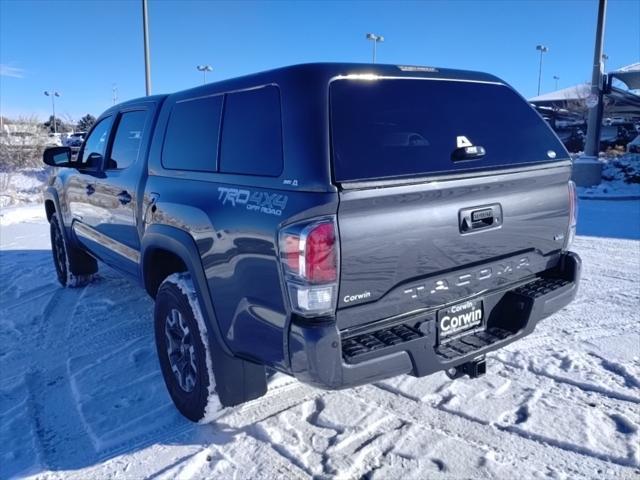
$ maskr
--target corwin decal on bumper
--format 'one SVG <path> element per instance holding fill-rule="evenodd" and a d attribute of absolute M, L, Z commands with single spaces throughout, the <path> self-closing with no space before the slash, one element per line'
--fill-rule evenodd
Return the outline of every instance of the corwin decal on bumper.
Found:
<path fill-rule="evenodd" d="M 440 330 L 443 336 L 452 334 L 478 326 L 482 323 L 482 308 L 474 308 L 474 302 L 467 302 L 464 304 L 451 307 L 451 315 L 447 315 L 440 319 Z"/>
<path fill-rule="evenodd" d="M 288 196 L 277 193 L 273 193 L 243 189 L 223 187 L 218 187 L 219 195 L 219 199 L 223 205 L 230 204 L 234 207 L 244 205 L 247 210 L 272 215 L 281 216 L 283 211 L 286 207 Z"/>

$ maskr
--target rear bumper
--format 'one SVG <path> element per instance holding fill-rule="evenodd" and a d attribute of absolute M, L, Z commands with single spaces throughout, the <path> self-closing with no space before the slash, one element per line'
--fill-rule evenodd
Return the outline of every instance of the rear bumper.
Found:
<path fill-rule="evenodd" d="M 436 330 L 436 311 L 429 311 L 373 331 L 344 339 L 333 322 L 315 325 L 293 321 L 289 336 L 289 346 L 292 374 L 301 381 L 326 389 L 340 389 L 369 383 L 401 374 L 424 376 L 466 363 L 489 352 L 503 347 L 533 332 L 538 322 L 561 309 L 571 302 L 576 296 L 581 272 L 581 259 L 576 253 L 564 253 L 557 267 L 510 290 L 496 292 L 483 296 L 485 308 L 486 328 L 481 331 L 468 333 L 463 336 L 439 345 Z"/>

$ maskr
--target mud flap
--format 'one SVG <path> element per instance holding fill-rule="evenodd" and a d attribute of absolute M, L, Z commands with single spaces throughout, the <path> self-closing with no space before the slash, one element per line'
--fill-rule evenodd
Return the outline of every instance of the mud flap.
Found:
<path fill-rule="evenodd" d="M 267 392 L 266 371 L 265 367 L 239 358 L 228 355 L 216 342 L 212 342 L 212 355 L 215 360 L 213 368 L 216 382 L 216 390 L 220 401 L 223 407 L 235 406 L 262 396 Z"/>

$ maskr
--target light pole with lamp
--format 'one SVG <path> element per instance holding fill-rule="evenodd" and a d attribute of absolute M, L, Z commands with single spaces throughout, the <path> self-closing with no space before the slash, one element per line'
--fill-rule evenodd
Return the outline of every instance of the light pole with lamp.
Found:
<path fill-rule="evenodd" d="M 212 72 L 213 70 L 213 68 L 209 65 L 197 65 L 196 67 L 198 71 L 202 72 L 203 74 L 203 85 L 206 84 L 206 76 L 207 72 Z"/>
<path fill-rule="evenodd" d="M 383 36 L 372 33 L 367 33 L 366 35 L 366 39 L 371 40 L 373 43 L 373 61 L 372 63 L 376 64 L 376 51 L 377 43 L 382 42 L 384 42 L 384 38 Z"/>
<path fill-rule="evenodd" d="M 559 90 L 558 89 L 559 84 L 558 84 L 560 77 L 556 75 L 554 75 L 553 78 L 555 81 L 555 90 Z"/>
<path fill-rule="evenodd" d="M 51 97 L 53 114 L 53 120 L 54 134 L 57 134 L 56 116 L 55 113 L 55 97 L 60 97 L 60 93 L 54 90 L 50 90 L 52 91 L 44 91 L 44 95 Z"/>
<path fill-rule="evenodd" d="M 537 95 L 539 96 L 540 95 L 541 87 L 542 65 L 543 59 L 543 54 L 549 51 L 548 47 L 547 47 L 543 45 L 536 45 L 536 50 L 540 51 L 539 69 L 538 84 Z"/>

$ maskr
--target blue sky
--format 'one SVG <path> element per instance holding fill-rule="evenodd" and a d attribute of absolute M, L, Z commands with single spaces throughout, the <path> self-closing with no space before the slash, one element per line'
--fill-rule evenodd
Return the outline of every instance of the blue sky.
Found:
<path fill-rule="evenodd" d="M 536 94 L 538 57 L 535 45 L 541 42 L 551 49 L 544 59 L 542 92 L 554 89 L 553 75 L 559 75 L 561 88 L 590 79 L 597 6 L 597 0 L 473 1 L 368 2 L 364 1 L 237 2 L 150 0 L 149 7 L 153 93 L 170 92 L 200 84 L 203 76 L 194 67 L 205 62 L 215 67 L 208 80 L 213 81 L 289 64 L 316 61 L 369 62 L 371 57 L 371 43 L 365 40 L 365 32 L 384 34 L 385 42 L 378 48 L 379 63 L 428 65 L 486 71 L 498 75 L 528 97 Z M 144 75 L 140 0 L 40 1 L 0 0 L 0 102 L 3 116 L 36 115 L 43 119 L 50 114 L 50 101 L 42 91 L 54 88 L 62 94 L 57 103 L 57 112 L 75 119 L 86 113 L 97 115 L 112 104 L 112 85 L 116 83 L 120 101 L 144 95 Z M 610 0 L 607 15 L 605 51 L 609 56 L 608 70 L 640 61 L 640 0 Z"/>

